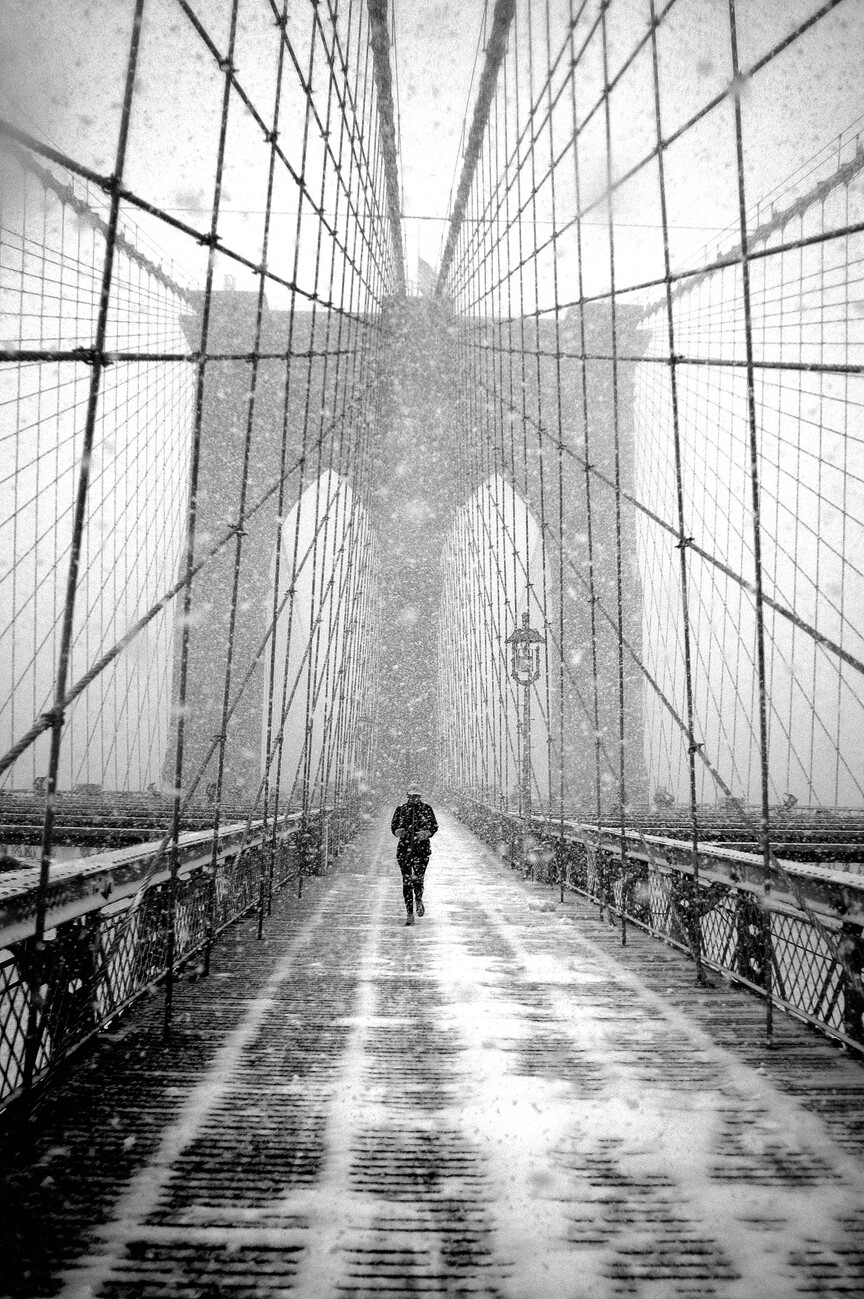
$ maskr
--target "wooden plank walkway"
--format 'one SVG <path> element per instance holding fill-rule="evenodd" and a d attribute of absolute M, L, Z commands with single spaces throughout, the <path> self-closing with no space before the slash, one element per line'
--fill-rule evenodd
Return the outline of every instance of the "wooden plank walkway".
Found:
<path fill-rule="evenodd" d="M 114 1299 L 298 1296 L 469 1295 L 538 1299 L 618 1296 L 755 1299 L 864 1294 L 864 1067 L 805 1027 L 779 1017 L 776 1046 L 764 1049 L 762 1004 L 725 984 L 698 991 L 687 959 L 635 930 L 622 950 L 619 933 L 578 897 L 559 905 L 550 889 L 520 880 L 451 817 L 443 816 L 427 878 L 427 916 L 405 929 L 393 843 L 384 818 L 347 849 L 331 877 L 309 882 L 303 900 L 281 897 L 264 943 L 257 943 L 252 922 L 237 925 L 218 946 L 211 979 L 181 983 L 176 1033 L 167 1045 L 160 1042 L 158 1005 L 141 1010 L 79 1063 L 39 1110 L 39 1130 L 27 1148 L 5 1139 L 0 1294 Z"/>

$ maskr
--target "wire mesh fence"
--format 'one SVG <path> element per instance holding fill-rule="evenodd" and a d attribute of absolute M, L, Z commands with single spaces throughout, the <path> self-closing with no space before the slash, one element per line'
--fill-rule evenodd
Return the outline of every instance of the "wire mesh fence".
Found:
<path fill-rule="evenodd" d="M 856 1050 L 864 1050 L 861 921 L 864 910 L 864 887 L 860 876 L 831 871 L 817 873 L 810 862 L 797 869 L 788 862 L 766 881 L 753 872 L 745 854 L 702 845 L 697 872 L 685 844 L 662 835 L 630 830 L 624 840 L 615 831 L 569 820 L 561 828 L 536 815 L 526 836 L 523 818 L 476 798 L 462 797 L 456 802 L 457 815 L 517 870 L 560 891 L 562 902 L 569 891 L 579 892 L 595 902 L 611 924 L 634 925 L 691 955 L 703 970 L 715 971 L 819 1028 Z"/>
<path fill-rule="evenodd" d="M 211 867 L 209 834 L 185 833 L 179 846 L 180 868 L 174 876 L 152 844 L 116 856 L 91 857 L 85 872 L 70 867 L 55 873 L 49 895 L 49 928 L 40 942 L 34 942 L 34 891 L 32 878 L 8 877 L 0 888 L 3 916 L 0 956 L 0 1109 L 53 1078 L 68 1058 L 98 1030 L 106 1028 L 133 1003 L 165 981 L 169 970 L 184 967 L 196 977 L 206 970 L 211 944 L 224 928 L 252 912 L 269 909 L 274 894 L 292 883 L 302 889 L 304 877 L 326 873 L 340 845 L 356 831 L 356 817 L 343 813 L 314 813 L 305 819 L 298 813 L 279 819 L 275 840 L 264 823 L 228 826 L 218 840 L 216 868 Z"/>
<path fill-rule="evenodd" d="M 109 214 L 105 194 L 68 173 L 62 177 L 21 149 L 11 148 L 5 154 L 0 275 L 7 324 L 0 382 L 3 386 L 3 528 L 7 561 L 0 582 L 4 624 L 0 633 L 0 725 L 8 745 L 52 706 L 55 668 L 61 639 L 81 438 L 87 418 L 91 366 L 86 356 L 96 329 Z M 72 678 L 81 677 L 175 581 L 180 561 L 188 472 L 188 433 L 194 402 L 193 372 L 184 361 L 142 361 L 106 368 L 93 450 L 69 667 Z M 64 788 L 94 783 L 113 789 L 142 789 L 160 780 L 170 721 L 172 625 L 164 611 L 151 622 L 130 653 L 113 661 L 81 698 L 62 753 L 59 780 Z M 185 347 L 181 322 L 189 302 L 185 288 L 137 247 L 122 228 L 115 234 L 118 246 L 114 302 L 106 348 L 181 354 Z M 44 733 L 18 761 L 6 781 L 26 790 L 46 771 L 48 737 Z"/>
<path fill-rule="evenodd" d="M 134 911 L 99 923 L 113 954 L 86 995 L 102 1023 L 158 965 L 167 978 L 167 1023 L 174 969 L 254 900 L 264 918 L 257 856 L 277 853 L 284 815 L 299 813 L 304 826 L 331 815 L 357 812 L 373 765 L 378 556 L 368 517 L 371 465 L 379 408 L 377 363 L 382 305 L 404 283 L 385 23 L 375 6 L 231 1 L 200 9 L 182 0 L 137 0 L 93 13 L 73 6 L 62 25 L 39 7 L 16 31 L 14 7 L 5 19 L 12 49 L 41 44 L 31 87 L 10 77 L 0 112 L 0 276 L 6 320 L 0 357 L 3 462 L 0 593 L 0 798 L 12 818 L 36 798 L 42 823 L 32 960 L 60 950 L 46 938 L 58 819 L 82 797 L 96 820 L 111 806 L 122 823 L 125 796 L 147 792 L 159 845 L 148 870 L 170 873 Z M 8 1043 L 7 1091 L 37 1076 L 70 1035 L 60 1003 L 76 980 L 60 961 L 45 998 L 24 953 L 6 959 L 7 1002 L 26 1016 L 23 1064 Z M 193 885 L 178 876 L 179 846 L 191 815 L 210 824 L 211 872 Z M 229 868 L 218 848 L 228 813 L 264 827 Z M 66 94 L 39 94 L 59 59 Z M 92 59 L 93 22 L 100 23 L 100 64 Z"/>
<path fill-rule="evenodd" d="M 504 619 L 514 623 L 523 605 L 543 625 L 549 668 L 534 694 L 544 719 L 535 743 L 535 795 L 549 805 L 639 808 L 659 794 L 680 807 L 733 799 L 763 817 L 782 800 L 830 808 L 861 806 L 862 575 L 856 557 L 862 534 L 856 416 L 862 402 L 862 331 L 857 302 L 862 253 L 861 122 L 846 127 L 804 162 L 793 167 L 800 141 L 766 158 L 767 101 L 782 88 L 786 115 L 805 117 L 806 88 L 788 89 L 790 60 L 827 61 L 839 18 L 833 5 L 755 22 L 731 6 L 653 5 L 646 4 L 496 5 L 486 59 L 500 58 L 496 77 L 478 100 L 463 180 L 463 209 L 454 216 L 439 286 L 458 322 L 456 358 L 464 386 L 460 413 L 464 467 L 486 535 L 486 560 L 472 529 L 454 530 L 449 567 L 476 573 L 478 608 L 499 581 Z M 475 738 L 468 761 L 476 784 L 507 767 L 510 741 Z M 499 619 L 475 632 L 477 655 L 488 653 Z M 691 74 L 682 47 L 712 50 Z M 478 706 L 477 684 L 462 695 L 465 712 Z M 459 599 L 448 593 L 441 617 L 452 621 Z M 449 657 L 443 674 L 473 671 Z M 697 244 L 709 219 L 716 231 L 704 248 Z"/>
<path fill-rule="evenodd" d="M 735 837 L 777 878 L 789 882 L 777 844 L 832 833 L 837 864 L 856 869 L 862 797 L 862 511 L 858 417 L 864 395 L 859 290 L 864 235 L 862 123 L 843 88 L 848 70 L 835 50 L 852 16 L 842 3 L 759 10 L 737 3 L 500 3 L 487 14 L 485 57 L 436 291 L 452 307 L 460 471 L 472 496 L 452 530 L 443 568 L 439 644 L 439 771 L 447 787 L 522 820 L 526 845 L 539 808 L 563 838 L 565 819 L 619 830 L 614 857 L 626 888 L 653 818 L 689 845 L 694 896 L 700 896 L 700 847 Z M 817 917 L 799 896 L 815 979 L 828 952 L 826 1020 L 837 1026 L 838 984 L 860 987 L 861 925 Z M 523 615 L 544 644 L 542 671 L 526 672 L 504 656 Z M 694 939 L 697 971 L 727 943 L 720 909 Z M 824 112 L 813 107 L 803 65 L 827 88 Z M 772 971 L 780 1001 L 799 976 L 779 965 Z M 792 952 L 799 941 L 787 924 L 776 948 Z M 610 894 L 624 926 L 638 915 Z M 778 136 L 780 119 L 797 129 Z"/>

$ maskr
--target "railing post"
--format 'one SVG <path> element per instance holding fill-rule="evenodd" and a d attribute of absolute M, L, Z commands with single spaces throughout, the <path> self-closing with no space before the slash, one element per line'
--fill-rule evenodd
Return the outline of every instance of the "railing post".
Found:
<path fill-rule="evenodd" d="M 209 873 L 208 886 L 206 890 L 205 917 L 205 933 L 203 975 L 209 977 L 210 970 L 212 949 L 216 924 L 216 913 L 218 902 L 218 873 L 220 869 L 220 862 L 218 852 L 218 839 L 214 837 Z"/>
<path fill-rule="evenodd" d="M 861 925 L 845 921 L 842 925 L 840 938 L 838 942 L 838 955 L 841 961 L 841 979 L 843 1003 L 843 1028 L 845 1033 L 856 1042 L 864 1044 L 864 932 Z"/>
<path fill-rule="evenodd" d="M 772 911 L 767 906 L 764 914 L 765 944 L 765 982 L 766 1004 L 766 1044 L 770 1047 L 773 1043 L 774 1007 L 773 995 L 774 975 L 773 967 L 774 957 L 774 950 L 772 920 Z"/>
<path fill-rule="evenodd" d="M 622 811 L 622 827 L 620 831 L 620 911 L 622 930 L 621 942 L 623 947 L 627 944 L 628 894 L 629 879 L 627 849 L 623 826 L 623 818 L 624 814 Z"/>
<path fill-rule="evenodd" d="M 329 869 L 330 835 L 330 813 L 328 809 L 322 807 L 321 852 L 320 851 L 321 862 L 321 874 L 327 874 Z"/>
<path fill-rule="evenodd" d="M 268 891 L 268 879 L 270 891 L 272 891 L 272 884 L 275 849 L 270 836 L 266 831 L 266 822 L 262 837 L 259 882 L 257 936 L 258 940 L 263 940 L 264 925 Z"/>

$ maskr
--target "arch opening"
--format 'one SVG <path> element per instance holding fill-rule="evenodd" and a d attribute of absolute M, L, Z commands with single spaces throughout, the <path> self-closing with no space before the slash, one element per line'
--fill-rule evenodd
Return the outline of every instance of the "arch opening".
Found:
<path fill-rule="evenodd" d="M 282 809 L 336 802 L 348 791 L 365 792 L 372 772 L 377 669 L 375 627 L 378 611 L 378 549 L 367 512 L 349 483 L 329 470 L 308 486 L 283 521 L 271 564 L 267 617 L 276 615 L 275 632 L 264 663 L 260 769 L 265 786 L 278 788 Z"/>
<path fill-rule="evenodd" d="M 545 595 L 548 584 L 541 527 L 529 506 L 502 475 L 488 477 L 458 513 L 443 550 L 438 647 L 438 778 L 441 785 L 521 810 L 524 793 L 521 782 L 524 746 L 528 744 L 532 802 L 547 807 L 550 796 L 550 740 Z M 521 622 L 523 612 L 542 637 L 540 677 L 530 686 L 531 733 L 525 734 L 522 689 L 512 677 L 507 638 Z"/>

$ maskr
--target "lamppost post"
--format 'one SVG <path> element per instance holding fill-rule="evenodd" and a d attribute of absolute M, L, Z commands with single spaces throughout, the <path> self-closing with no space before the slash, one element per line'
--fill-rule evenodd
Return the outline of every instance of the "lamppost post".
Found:
<path fill-rule="evenodd" d="M 523 856 L 527 869 L 527 843 L 531 828 L 532 773 L 531 752 L 531 688 L 540 677 L 540 646 L 543 636 L 529 625 L 529 614 L 526 610 L 522 616 L 522 625 L 512 632 L 506 641 L 511 647 L 511 676 L 523 689 L 521 728 L 522 752 L 520 796 L 523 830 Z"/>
<path fill-rule="evenodd" d="M 530 820 L 532 810 L 531 805 L 532 792 L 531 785 L 531 694 L 530 685 L 525 685 L 523 691 L 523 733 L 522 774 L 523 800 L 524 817 L 527 824 Z"/>

